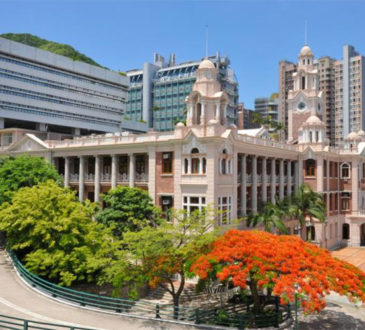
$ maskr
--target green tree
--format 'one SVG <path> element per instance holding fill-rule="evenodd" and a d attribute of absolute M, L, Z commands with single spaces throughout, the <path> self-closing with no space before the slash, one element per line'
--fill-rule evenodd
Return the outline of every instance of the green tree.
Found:
<path fill-rule="evenodd" d="M 288 207 L 287 214 L 293 218 L 298 220 L 301 226 L 302 230 L 301 235 L 304 240 L 305 238 L 305 234 L 306 222 L 308 218 L 312 225 L 315 218 L 321 222 L 325 221 L 326 212 L 326 208 L 324 200 L 323 195 L 312 190 L 310 186 L 305 184 L 301 184 L 298 188 L 292 198 L 291 202 Z M 312 239 L 310 236 L 306 239 Z"/>
<path fill-rule="evenodd" d="M 111 232 L 102 225 L 92 221 L 95 206 L 90 203 L 81 204 L 77 199 L 74 192 L 67 188 L 60 187 L 53 181 L 48 181 L 35 186 L 23 188 L 13 195 L 12 204 L 4 203 L 0 210 L 0 229 L 7 234 L 7 246 L 18 254 L 25 263 L 26 268 L 39 275 L 55 281 L 62 285 L 70 286 L 73 281 L 97 281 L 110 262 L 118 246 L 118 242 L 114 240 Z"/>
<path fill-rule="evenodd" d="M 141 189 L 122 186 L 118 186 L 102 196 L 102 199 L 105 204 L 105 208 L 96 215 L 97 221 L 110 227 L 113 227 L 115 235 L 120 236 L 127 231 L 137 231 L 148 225 L 154 226 L 160 223 L 160 211 L 154 204 L 147 191 Z"/>
<path fill-rule="evenodd" d="M 183 211 L 172 211 L 172 216 L 173 222 L 165 222 L 156 228 L 146 227 L 138 232 L 129 232 L 125 233 L 123 241 L 126 250 L 122 251 L 118 261 L 113 261 L 108 270 L 108 281 L 112 282 L 116 290 L 125 286 L 129 286 L 131 290 L 143 285 L 147 282 L 153 288 L 159 287 L 171 294 L 173 300 L 174 306 L 179 307 L 179 299 L 185 285 L 185 281 L 189 274 L 189 269 L 191 265 L 200 255 L 209 251 L 216 236 L 213 219 L 212 212 L 209 211 L 203 212 L 196 211 L 190 214 Z M 172 277 L 178 273 L 180 279 L 179 283 L 174 285 Z"/>
<path fill-rule="evenodd" d="M 23 187 L 30 187 L 37 184 L 51 179 L 56 181 L 57 183 L 61 183 L 61 178 L 56 169 L 53 165 L 47 162 L 44 158 L 25 155 L 22 155 L 16 158 L 10 157 L 3 158 L 0 164 L 0 204 L 7 201 L 10 201 L 14 192 Z"/>
<path fill-rule="evenodd" d="M 283 220 L 285 216 L 285 209 L 276 204 L 269 202 L 264 205 L 263 209 L 259 212 L 255 213 L 247 218 L 248 226 L 254 227 L 260 224 L 264 226 L 264 230 L 268 232 L 272 232 L 277 229 L 282 233 L 287 233 L 287 229 L 285 225 Z"/>

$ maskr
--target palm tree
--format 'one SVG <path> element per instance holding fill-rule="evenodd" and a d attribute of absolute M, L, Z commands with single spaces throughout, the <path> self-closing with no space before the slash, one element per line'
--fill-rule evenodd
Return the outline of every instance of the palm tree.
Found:
<path fill-rule="evenodd" d="M 249 227 L 255 227 L 259 224 L 262 224 L 264 226 L 264 230 L 268 232 L 272 232 L 277 229 L 282 233 L 287 233 L 287 229 L 283 221 L 285 214 L 284 210 L 269 201 L 263 208 L 261 212 L 256 213 L 252 215 L 247 219 L 247 223 Z"/>
<path fill-rule="evenodd" d="M 326 208 L 324 200 L 323 195 L 312 190 L 311 187 L 305 184 L 301 184 L 298 188 L 293 197 L 288 210 L 288 214 L 292 217 L 298 220 L 301 226 L 302 230 L 301 235 L 303 239 L 303 230 L 306 226 L 306 220 L 309 218 L 310 223 L 313 224 L 313 220 L 316 219 L 321 222 L 325 221 Z M 311 237 L 308 238 L 311 239 Z"/>

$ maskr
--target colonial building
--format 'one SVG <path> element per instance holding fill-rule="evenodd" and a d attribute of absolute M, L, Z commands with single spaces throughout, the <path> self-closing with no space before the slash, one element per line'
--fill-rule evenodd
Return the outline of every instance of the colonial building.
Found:
<path fill-rule="evenodd" d="M 290 144 L 272 141 L 264 128 L 246 130 L 227 124 L 226 114 L 229 97 L 222 89 L 217 77 L 219 72 L 212 62 L 206 59 L 201 62 L 196 72 L 197 78 L 192 91 L 186 99 L 187 111 L 186 125 L 178 123 L 173 131 L 165 132 L 150 131 L 146 134 L 119 133 L 81 137 L 61 141 L 43 140 L 31 134 L 26 134 L 8 147 L 2 153 L 17 155 L 24 153 L 43 156 L 53 162 L 64 178 L 64 184 L 78 191 L 79 200 L 87 199 L 98 201 L 100 194 L 119 185 L 124 185 L 146 189 L 155 202 L 164 209 L 172 207 L 190 211 L 211 205 L 222 211 L 217 220 L 217 225 L 224 229 L 233 224 L 233 220 L 257 211 L 268 201 L 275 203 L 276 199 L 291 195 L 301 183 L 307 183 L 316 191 L 323 193 L 327 207 L 326 223 L 308 220 L 306 231 L 318 245 L 329 248 L 344 244 L 354 246 L 365 245 L 365 132 L 352 133 L 347 137 L 345 149 L 335 149 L 329 146 L 325 134 L 325 127 L 320 118 L 321 95 L 317 86 L 317 73 L 312 67 L 312 52 L 306 45 L 301 52 L 293 90 L 289 92 L 289 108 L 291 112 L 289 120 Z M 298 223 L 293 221 L 287 224 L 291 234 L 297 234 L 300 230 Z M 244 220 L 237 227 L 245 228 Z"/>

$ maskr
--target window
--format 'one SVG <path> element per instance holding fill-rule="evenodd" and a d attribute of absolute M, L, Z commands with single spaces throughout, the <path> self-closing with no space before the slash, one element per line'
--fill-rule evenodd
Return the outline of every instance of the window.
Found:
<path fill-rule="evenodd" d="M 6 134 L 5 134 L 4 138 L 5 146 L 10 145 L 12 142 L 12 133 L 8 133 Z"/>
<path fill-rule="evenodd" d="M 188 174 L 189 168 L 189 160 L 185 158 L 184 161 L 184 173 L 187 174 Z"/>
<path fill-rule="evenodd" d="M 231 224 L 232 198 L 231 196 L 226 196 L 224 197 L 219 197 L 218 200 L 218 212 L 219 210 L 218 217 L 218 225 L 222 225 Z"/>
<path fill-rule="evenodd" d="M 167 174 L 171 174 L 172 172 L 172 165 L 173 153 L 171 152 L 165 152 L 163 153 L 162 154 L 162 173 Z"/>
<path fill-rule="evenodd" d="M 199 173 L 200 159 L 198 158 L 192 158 L 191 163 L 191 173 L 193 174 L 197 174 Z"/>
<path fill-rule="evenodd" d="M 170 221 L 171 219 L 171 209 L 173 206 L 173 197 L 171 196 L 161 196 L 160 201 L 160 203 L 163 214 L 167 221 Z"/>
<path fill-rule="evenodd" d="M 190 213 L 195 211 L 197 210 L 201 211 L 205 208 L 206 204 L 206 198 L 202 196 L 183 196 L 183 208 L 186 212 Z"/>
<path fill-rule="evenodd" d="M 226 159 L 222 159 L 221 162 L 221 174 L 226 174 L 227 170 L 226 172 Z"/>
<path fill-rule="evenodd" d="M 203 174 L 207 173 L 206 172 L 206 164 L 207 166 L 206 158 L 203 158 L 202 162 L 203 170 Z"/>
<path fill-rule="evenodd" d="M 308 176 L 315 176 L 315 160 L 313 159 L 307 159 L 305 162 L 305 175 Z"/>
<path fill-rule="evenodd" d="M 342 230 L 342 239 L 350 239 L 350 228 L 349 224 L 345 223 L 344 225 L 343 223 Z"/>
<path fill-rule="evenodd" d="M 341 178 L 344 179 L 349 179 L 350 177 L 350 165 L 348 163 L 345 163 L 341 164 Z"/>

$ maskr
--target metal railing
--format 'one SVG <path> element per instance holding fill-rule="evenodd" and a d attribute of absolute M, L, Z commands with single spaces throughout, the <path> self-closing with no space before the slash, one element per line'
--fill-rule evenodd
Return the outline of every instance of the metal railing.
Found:
<path fill-rule="evenodd" d="M 0 329 L 29 330 L 33 329 L 44 330 L 60 330 L 64 329 L 73 330 L 93 330 L 90 328 L 85 328 L 69 325 L 59 324 L 53 323 L 39 322 L 27 319 L 18 318 L 0 314 Z"/>

